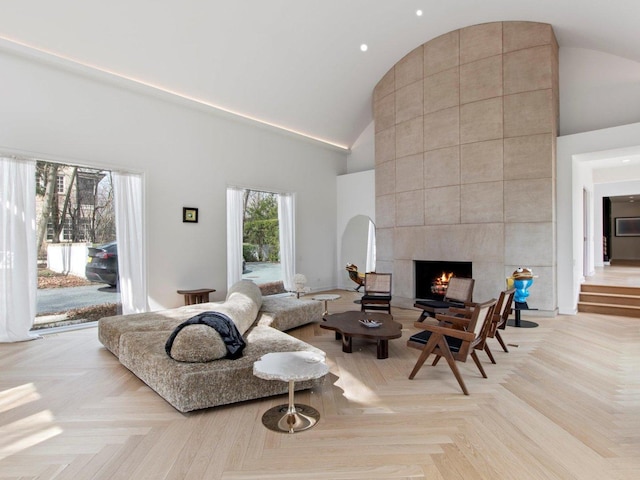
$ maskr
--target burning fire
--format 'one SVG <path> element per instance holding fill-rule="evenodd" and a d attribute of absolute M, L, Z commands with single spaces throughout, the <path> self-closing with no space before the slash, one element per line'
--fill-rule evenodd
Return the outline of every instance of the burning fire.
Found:
<path fill-rule="evenodd" d="M 437 277 L 432 283 L 431 289 L 432 293 L 439 295 L 445 295 L 448 287 L 449 281 L 453 276 L 453 272 L 447 273 L 443 272 L 441 276 Z"/>

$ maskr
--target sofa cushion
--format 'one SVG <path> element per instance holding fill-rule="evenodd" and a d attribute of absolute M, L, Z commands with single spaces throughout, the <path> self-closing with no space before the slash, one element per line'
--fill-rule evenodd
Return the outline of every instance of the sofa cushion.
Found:
<path fill-rule="evenodd" d="M 319 301 L 303 299 L 299 299 L 293 296 L 281 297 L 264 297 L 258 324 L 270 326 L 279 330 L 284 331 L 312 322 L 320 322 L 322 318 L 323 304 Z"/>
<path fill-rule="evenodd" d="M 182 322 L 202 312 L 212 310 L 219 305 L 215 303 L 203 303 L 159 311 L 125 315 L 120 315 L 101 318 L 98 323 L 98 336 L 101 343 L 110 351 L 115 355 L 119 357 L 119 348 L 120 338 L 123 333 L 134 331 L 147 332 L 166 331 L 168 336 L 173 329 Z"/>
<path fill-rule="evenodd" d="M 181 329 L 174 339 L 171 349 L 171 355 L 174 360 L 185 362 L 207 362 L 223 358 L 227 355 L 226 345 L 216 330 L 208 326 L 195 324 L 187 326 Z M 258 287 L 254 282 L 245 280 L 236 283 L 230 288 L 224 303 L 216 304 L 209 310 L 224 314 L 232 320 L 241 335 L 249 329 L 257 317 L 259 309 L 262 304 L 262 296 Z"/>

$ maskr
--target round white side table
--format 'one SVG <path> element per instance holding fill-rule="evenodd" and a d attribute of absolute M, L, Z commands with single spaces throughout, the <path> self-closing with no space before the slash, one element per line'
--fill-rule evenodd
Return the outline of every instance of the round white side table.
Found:
<path fill-rule="evenodd" d="M 263 355 L 253 366 L 253 375 L 266 380 L 277 380 L 289 382 L 289 400 L 287 405 L 279 405 L 268 410 L 263 414 L 262 421 L 263 425 L 271 430 L 284 433 L 294 433 L 311 428 L 318 422 L 320 415 L 318 411 L 312 407 L 300 404 L 294 405 L 294 390 L 295 381 L 304 381 L 319 378 L 329 373 L 329 367 L 324 363 L 325 359 L 323 355 L 312 352 L 301 351 L 297 352 L 276 352 Z"/>
<path fill-rule="evenodd" d="M 328 314 L 328 301 L 333 301 L 338 299 L 342 297 L 341 296 L 336 294 L 320 294 L 312 297 L 312 300 L 320 301 L 324 301 L 324 309 L 323 316 L 329 315 Z"/>

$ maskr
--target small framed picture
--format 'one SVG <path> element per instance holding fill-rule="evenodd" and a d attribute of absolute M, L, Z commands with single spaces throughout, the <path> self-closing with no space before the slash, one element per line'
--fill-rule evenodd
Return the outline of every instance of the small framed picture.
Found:
<path fill-rule="evenodd" d="M 198 221 L 198 210 L 197 208 L 187 207 L 183 207 L 183 222 L 190 223 L 197 223 Z"/>

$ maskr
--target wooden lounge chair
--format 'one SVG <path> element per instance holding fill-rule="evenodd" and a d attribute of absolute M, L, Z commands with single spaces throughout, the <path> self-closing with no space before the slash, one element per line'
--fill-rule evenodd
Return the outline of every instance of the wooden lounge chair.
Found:
<path fill-rule="evenodd" d="M 485 303 L 469 305 L 469 318 L 447 315 L 437 314 L 438 326 L 427 323 L 415 322 L 414 326 L 422 331 L 410 337 L 407 343 L 408 347 L 420 349 L 421 353 L 408 379 L 413 379 L 431 353 L 437 356 L 432 365 L 435 366 L 440 358 L 444 357 L 465 395 L 469 394 L 455 361 L 465 362 L 468 356 L 470 355 L 483 377 L 488 378 L 477 356 L 475 349 L 483 349 L 497 300 L 493 299 Z"/>

